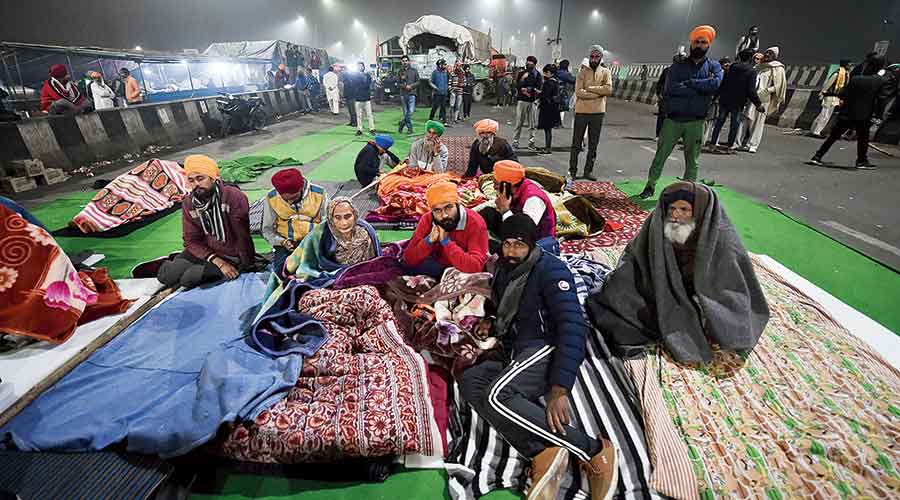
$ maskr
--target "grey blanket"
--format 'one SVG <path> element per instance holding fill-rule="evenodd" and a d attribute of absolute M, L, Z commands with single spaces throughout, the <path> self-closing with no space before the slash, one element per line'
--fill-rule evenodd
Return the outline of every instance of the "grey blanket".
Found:
<path fill-rule="evenodd" d="M 592 321 L 619 356 L 638 357 L 650 346 L 662 344 L 679 363 L 709 362 L 712 357 L 711 344 L 717 344 L 723 349 L 733 351 L 748 351 L 754 347 L 769 319 L 769 310 L 748 254 L 713 190 L 698 184 L 694 189 L 707 191 L 709 201 L 702 213 L 696 215 L 696 251 L 694 263 L 694 284 L 697 300 L 696 304 L 686 291 L 672 245 L 664 236 L 666 209 L 661 200 L 638 234 L 627 246 L 617 267 L 607 278 L 602 288 L 592 291 L 585 304 Z"/>

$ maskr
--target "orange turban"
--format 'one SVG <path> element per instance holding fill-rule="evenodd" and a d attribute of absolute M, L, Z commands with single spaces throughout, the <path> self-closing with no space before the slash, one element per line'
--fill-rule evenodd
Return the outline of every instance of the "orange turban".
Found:
<path fill-rule="evenodd" d="M 701 37 L 705 38 L 711 45 L 716 35 L 716 31 L 712 26 L 708 25 L 702 25 L 697 27 L 690 33 L 689 40 L 692 42 L 697 39 Z"/>
<path fill-rule="evenodd" d="M 439 181 L 428 187 L 426 191 L 426 199 L 430 208 L 447 203 L 456 203 L 459 201 L 459 197 L 456 184 L 448 181 Z"/>
<path fill-rule="evenodd" d="M 493 172 L 495 180 L 498 182 L 508 182 L 513 185 L 520 183 L 525 177 L 525 168 L 519 163 L 512 160 L 503 160 L 495 163 Z"/>
<path fill-rule="evenodd" d="M 209 157 L 204 155 L 194 154 L 186 157 L 184 163 L 185 174 L 189 175 L 192 173 L 199 173 L 214 179 L 218 179 L 220 175 L 219 169 L 216 161 Z"/>
<path fill-rule="evenodd" d="M 497 121 L 490 119 L 483 119 L 478 121 L 474 124 L 475 134 L 488 133 L 496 134 L 499 128 L 499 124 Z"/>

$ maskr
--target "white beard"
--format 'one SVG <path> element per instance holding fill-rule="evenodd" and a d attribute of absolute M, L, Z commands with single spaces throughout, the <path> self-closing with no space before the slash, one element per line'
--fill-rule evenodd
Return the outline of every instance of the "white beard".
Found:
<path fill-rule="evenodd" d="M 690 237 L 695 229 L 696 225 L 692 220 L 690 223 L 665 222 L 664 227 L 664 235 L 669 241 L 683 245 Z"/>
<path fill-rule="evenodd" d="M 489 151 L 493 144 L 493 138 L 492 136 L 489 140 L 479 139 L 479 151 L 481 154 L 485 154 Z"/>

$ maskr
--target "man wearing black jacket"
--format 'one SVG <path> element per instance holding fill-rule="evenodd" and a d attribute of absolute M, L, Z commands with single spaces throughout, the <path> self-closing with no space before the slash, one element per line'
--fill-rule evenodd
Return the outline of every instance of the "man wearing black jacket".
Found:
<path fill-rule="evenodd" d="M 757 73 L 749 63 L 753 54 L 753 50 L 744 50 L 738 56 L 739 62 L 732 64 L 725 74 L 723 81 L 718 91 L 719 101 L 719 113 L 709 142 L 711 146 L 716 146 L 722 129 L 727 118 L 730 117 L 730 125 L 727 144 L 724 148 L 719 147 L 717 152 L 735 154 L 731 149 L 736 140 L 742 111 L 749 100 L 754 104 L 758 112 L 765 112 L 756 91 L 756 83 Z"/>
<path fill-rule="evenodd" d="M 840 108 L 837 122 L 822 145 L 812 158 L 809 163 L 816 165 L 824 165 L 822 158 L 836 141 L 848 130 L 855 130 L 857 135 L 857 160 L 855 165 L 857 169 L 871 170 L 876 168 L 867 159 L 870 124 L 882 115 L 886 96 L 884 90 L 886 79 L 878 74 L 884 67 L 884 58 L 876 57 L 868 58 L 861 72 L 861 76 L 854 77 L 838 94 L 843 103 Z"/>
<path fill-rule="evenodd" d="M 513 148 L 518 148 L 522 129 L 526 122 L 529 129 L 529 148 L 535 150 L 535 131 L 537 115 L 536 101 L 538 100 L 542 84 L 542 75 L 536 68 L 537 58 L 533 56 L 527 56 L 525 69 L 519 72 L 516 78 L 517 97 L 516 120 L 515 132 L 513 138 Z"/>

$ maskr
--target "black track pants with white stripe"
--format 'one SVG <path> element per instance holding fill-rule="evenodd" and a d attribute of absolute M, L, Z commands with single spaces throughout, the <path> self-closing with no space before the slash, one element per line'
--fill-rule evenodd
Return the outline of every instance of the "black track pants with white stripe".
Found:
<path fill-rule="evenodd" d="M 512 364 L 506 365 L 499 361 L 485 361 L 466 370 L 460 382 L 461 395 L 475 410 L 482 417 L 522 455 L 532 458 L 548 447 L 557 446 L 566 448 L 577 458 L 585 461 L 600 451 L 601 446 L 598 441 L 588 436 L 580 429 L 567 425 L 565 437 L 551 432 L 547 423 L 546 410 L 540 399 L 549 393 L 548 374 L 554 348 L 549 345 L 539 349 L 526 350 L 515 358 Z"/>

